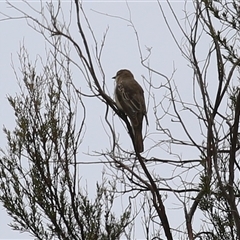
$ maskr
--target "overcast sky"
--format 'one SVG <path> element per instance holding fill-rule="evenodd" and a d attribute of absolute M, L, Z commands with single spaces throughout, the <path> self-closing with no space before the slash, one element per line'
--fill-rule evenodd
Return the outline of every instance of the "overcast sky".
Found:
<path fill-rule="evenodd" d="M 148 77 L 148 71 L 141 66 L 136 39 L 133 29 L 127 22 L 118 18 L 110 17 L 104 14 L 123 17 L 129 19 L 129 9 L 131 10 L 131 17 L 140 38 L 140 46 L 145 57 L 148 53 L 147 48 L 152 48 L 152 55 L 150 61 L 151 66 L 157 69 L 167 76 L 171 76 L 172 72 L 176 68 L 175 80 L 179 85 L 179 92 L 185 92 L 184 99 L 192 98 L 188 90 L 191 83 L 191 72 L 173 40 L 161 15 L 158 5 L 155 1 L 128 1 L 129 8 L 124 1 L 84 1 L 83 6 L 98 40 L 101 41 L 104 32 L 109 28 L 103 54 L 102 62 L 106 76 L 109 94 L 113 96 L 114 83 L 112 78 L 119 69 L 126 68 L 132 71 L 136 79 L 143 87 L 143 80 L 142 75 Z M 1 38 L 0 39 L 0 52 L 1 56 L 0 61 L 0 85 L 1 111 L 0 126 L 5 126 L 11 130 L 14 126 L 14 116 L 6 98 L 7 95 L 14 95 L 19 91 L 16 79 L 11 65 L 14 64 L 17 69 L 19 63 L 18 58 L 18 54 L 20 47 L 23 41 L 31 57 L 34 61 L 36 55 L 45 56 L 45 41 L 42 36 L 29 27 L 24 20 L 10 20 L 8 21 L 0 21 Z M 97 133 L 104 135 L 104 131 L 100 121 L 103 116 L 104 106 L 97 100 L 91 100 L 90 105 L 94 110 L 89 112 L 88 120 L 89 125 L 84 143 L 81 147 L 81 152 L 85 152 L 110 148 L 106 134 L 105 141 L 94 141 L 93 136 Z M 8 225 L 11 220 L 2 206 L 0 206 L 0 227 L 1 231 L 0 236 L 1 239 L 30 239 L 29 235 L 12 231 Z M 89 169 L 83 170 L 83 181 L 86 181 L 89 189 L 95 185 L 95 181 L 101 179 L 101 172 L 102 166 L 91 166 L 91 179 L 89 176 Z M 178 41 L 181 42 L 182 36 L 175 23 L 173 18 L 163 0 L 162 5 Z M 184 13 L 183 15 L 184 1 L 172 1 L 172 5 L 180 20 L 184 18 Z M 118 125 L 122 134 L 120 140 L 130 149 L 131 143 L 127 134 L 119 120 Z M 151 102 L 148 111 L 148 117 L 150 121 L 149 132 L 154 131 L 155 127 L 152 105 Z M 9 9 L 4 1 L 0 1 L 0 6 L 1 12 L 15 16 L 20 15 Z M 24 11 L 28 11 L 25 4 L 20 1 L 10 1 Z M 156 140 L 161 136 L 151 136 L 144 141 L 147 149 L 152 143 L 152 137 Z M 4 134 L 0 133 L 0 146 L 4 148 L 6 141 Z M 158 85 L 164 80 L 157 76 L 153 77 L 154 84 Z M 144 238 L 143 232 L 140 231 L 136 232 L 136 239 Z M 190 153 L 182 152 L 183 157 L 192 157 L 196 153 Z M 38 1 L 27 1 L 34 7 L 38 8 Z M 64 6 L 70 4 L 68 1 L 62 1 Z M 191 9 L 191 1 L 189 1 L 189 9 Z M 163 151 L 162 156 L 167 156 Z M 173 211 L 170 208 L 169 215 Z M 165 168 L 160 171 L 166 172 Z M 86 87 L 84 82 L 82 88 Z M 63 11 L 69 8 L 64 7 Z M 152 153 L 148 153 L 149 158 Z M 159 92 L 160 95 L 165 92 Z M 179 218 L 181 214 L 179 210 Z"/>

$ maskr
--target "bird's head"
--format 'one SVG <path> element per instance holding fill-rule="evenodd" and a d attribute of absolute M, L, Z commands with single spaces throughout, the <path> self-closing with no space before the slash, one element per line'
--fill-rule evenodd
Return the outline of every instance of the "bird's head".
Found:
<path fill-rule="evenodd" d="M 120 77 L 127 77 L 125 78 L 130 77 L 134 78 L 133 74 L 128 70 L 126 69 L 122 69 L 118 71 L 116 75 L 117 76 L 111 77 L 114 79 L 118 79 Z"/>

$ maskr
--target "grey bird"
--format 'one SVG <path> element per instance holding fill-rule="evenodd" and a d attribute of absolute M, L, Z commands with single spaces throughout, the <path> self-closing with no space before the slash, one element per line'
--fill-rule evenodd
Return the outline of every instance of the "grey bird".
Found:
<path fill-rule="evenodd" d="M 134 136 L 134 142 L 136 151 L 140 153 L 144 151 L 143 141 L 142 134 L 142 128 L 143 116 L 145 116 L 147 124 L 148 124 L 145 101 L 144 96 L 144 92 L 142 88 L 139 84 L 134 78 L 133 74 L 127 69 L 123 69 L 118 71 L 116 75 L 113 79 L 115 79 L 116 83 L 115 92 L 115 99 L 117 107 L 121 110 L 127 115 L 130 120 Z"/>

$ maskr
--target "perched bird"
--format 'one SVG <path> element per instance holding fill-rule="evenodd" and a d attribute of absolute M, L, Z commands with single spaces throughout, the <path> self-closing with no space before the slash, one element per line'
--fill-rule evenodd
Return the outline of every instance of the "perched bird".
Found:
<path fill-rule="evenodd" d="M 116 83 L 115 92 L 115 99 L 117 107 L 125 113 L 128 117 L 130 119 L 134 136 L 134 140 L 135 148 L 139 153 L 143 152 L 144 148 L 143 146 L 142 129 L 143 116 L 145 116 L 148 125 L 148 121 L 146 113 L 146 108 L 144 96 L 144 92 L 142 88 L 134 78 L 133 74 L 127 69 L 123 69 L 118 71 L 116 75 L 113 79 L 115 79 Z"/>

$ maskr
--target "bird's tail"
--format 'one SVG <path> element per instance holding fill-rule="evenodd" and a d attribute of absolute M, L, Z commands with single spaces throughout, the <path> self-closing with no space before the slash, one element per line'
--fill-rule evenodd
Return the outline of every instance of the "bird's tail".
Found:
<path fill-rule="evenodd" d="M 132 130 L 134 130 L 134 142 L 136 150 L 136 151 L 140 153 L 144 151 L 143 141 L 142 134 L 142 129 L 138 127 L 136 127 Z"/>

